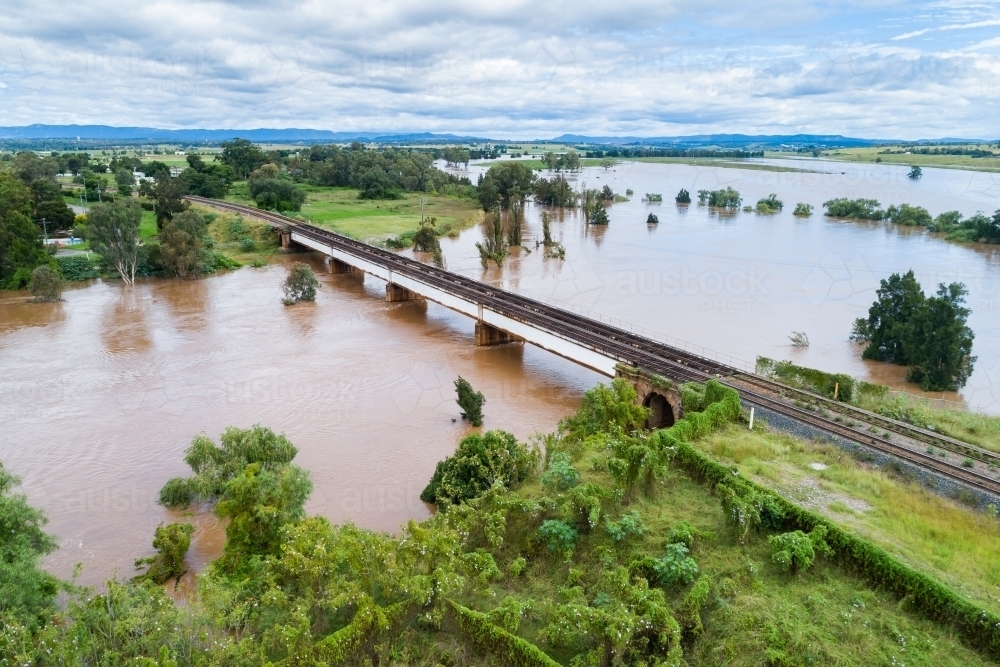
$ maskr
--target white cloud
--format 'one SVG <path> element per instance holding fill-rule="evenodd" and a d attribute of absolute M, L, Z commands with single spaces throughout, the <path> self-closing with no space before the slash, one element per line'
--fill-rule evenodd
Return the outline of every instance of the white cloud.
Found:
<path fill-rule="evenodd" d="M 916 12 L 910 3 L 850 4 L 772 0 L 754 4 L 721 0 L 623 0 L 617 3 L 500 1 L 431 3 L 402 0 L 357 3 L 298 0 L 241 3 L 170 0 L 124 6 L 107 0 L 85 3 L 8 0 L 0 24 L 0 125 L 76 122 L 171 127 L 311 127 L 338 130 L 428 130 L 525 137 L 572 133 L 655 135 L 706 132 L 815 132 L 917 138 L 943 134 L 994 137 L 1000 44 L 959 40 L 952 26 L 983 27 L 999 23 L 975 7 L 945 8 L 932 3 Z M 944 32 L 957 37 L 944 43 L 900 42 L 903 36 Z"/>

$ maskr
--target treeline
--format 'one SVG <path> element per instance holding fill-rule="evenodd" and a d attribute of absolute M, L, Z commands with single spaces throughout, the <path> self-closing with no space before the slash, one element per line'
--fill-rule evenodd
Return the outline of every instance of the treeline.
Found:
<path fill-rule="evenodd" d="M 892 205 L 883 210 L 877 200 L 860 198 L 852 200 L 847 198 L 837 198 L 823 203 L 829 217 L 869 220 L 884 220 L 903 226 L 915 226 L 926 227 L 928 231 L 945 234 L 946 239 L 961 242 L 975 242 L 991 244 L 1000 244 L 1000 208 L 990 217 L 981 212 L 967 218 L 957 211 L 948 211 L 933 218 L 925 208 L 904 203 L 898 206 Z"/>
<path fill-rule="evenodd" d="M 294 181 L 316 185 L 358 188 L 360 198 L 373 199 L 399 199 L 406 192 L 434 192 L 471 197 L 475 193 L 470 181 L 444 172 L 433 166 L 434 157 L 432 153 L 396 148 L 368 149 L 358 142 L 347 148 L 318 145 L 283 159 L 280 164 Z"/>
<path fill-rule="evenodd" d="M 652 147 L 613 147 L 608 149 L 590 150 L 585 153 L 586 158 L 636 158 L 651 157 L 698 158 L 743 158 L 764 157 L 764 151 L 757 151 L 737 149 L 729 150 L 697 149 L 660 148 Z"/>
<path fill-rule="evenodd" d="M 877 152 L 880 154 L 891 154 L 889 155 L 902 154 L 937 155 L 946 155 L 969 156 L 974 158 L 991 157 L 999 157 L 1000 153 L 996 153 L 992 151 L 978 148 L 960 147 L 914 147 L 902 149 L 885 149 Z"/>

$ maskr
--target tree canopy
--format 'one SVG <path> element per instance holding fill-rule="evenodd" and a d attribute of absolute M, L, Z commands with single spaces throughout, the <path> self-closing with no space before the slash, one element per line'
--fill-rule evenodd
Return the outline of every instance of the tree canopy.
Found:
<path fill-rule="evenodd" d="M 971 311 L 963 305 L 967 290 L 963 284 L 940 285 L 936 296 L 926 298 L 911 269 L 906 275 L 894 274 L 882 281 L 867 319 L 859 319 L 855 324 L 853 338 L 867 343 L 862 357 L 909 366 L 908 380 L 919 383 L 923 389 L 936 391 L 955 390 L 965 385 L 976 359 L 971 355 L 974 335 L 966 323 Z"/>
<path fill-rule="evenodd" d="M 522 202 L 527 195 L 534 191 L 535 179 L 535 174 L 529 166 L 521 162 L 513 161 L 505 161 L 491 166 L 485 175 L 480 175 L 478 183 L 478 197 L 484 211 L 488 211 L 498 206 L 504 209 L 510 208 L 512 201 L 516 200 Z"/>

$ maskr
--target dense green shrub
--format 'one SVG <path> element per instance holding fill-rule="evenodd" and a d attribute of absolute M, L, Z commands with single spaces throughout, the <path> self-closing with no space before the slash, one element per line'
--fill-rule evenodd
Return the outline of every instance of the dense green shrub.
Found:
<path fill-rule="evenodd" d="M 807 203 L 799 202 L 796 206 L 792 214 L 799 217 L 808 217 L 812 215 L 813 211 L 813 206 Z"/>
<path fill-rule="evenodd" d="M 469 609 L 449 600 L 449 605 L 460 629 L 476 648 L 498 660 L 502 664 L 512 667 L 558 667 L 559 663 L 552 659 L 537 647 L 529 642 L 516 636 L 492 623 L 486 615 Z"/>
<path fill-rule="evenodd" d="M 682 204 L 687 204 L 691 203 L 691 198 L 690 194 L 686 189 L 682 188 L 675 197 L 675 202 Z"/>
<path fill-rule="evenodd" d="M 137 581 L 149 581 L 159 585 L 175 577 L 180 577 L 184 571 L 184 558 L 189 548 L 194 525 L 186 523 L 172 523 L 165 525 L 161 525 L 156 528 L 152 546 L 158 551 L 157 555 L 136 560 L 135 564 L 137 568 L 149 565 L 149 569 L 145 573 L 134 578 Z"/>
<path fill-rule="evenodd" d="M 559 491 L 565 491 L 577 485 L 580 479 L 580 472 L 572 466 L 569 454 L 565 452 L 556 452 L 551 455 L 548 466 L 541 476 L 541 481 L 544 486 Z"/>
<path fill-rule="evenodd" d="M 568 559 L 575 548 L 578 535 L 576 528 L 561 520 L 548 519 L 542 523 L 537 532 L 537 541 L 551 552 L 562 554 Z"/>
<path fill-rule="evenodd" d="M 836 393 L 836 399 L 843 402 L 850 402 L 854 399 L 857 382 L 853 377 L 845 374 L 835 374 L 796 365 L 787 361 L 778 361 L 758 356 L 756 364 L 756 373 L 777 379 L 791 385 L 807 389 L 829 398 L 834 398 Z"/>
<path fill-rule="evenodd" d="M 615 522 L 605 517 L 605 531 L 614 543 L 620 543 L 634 537 L 641 537 L 647 532 L 647 528 L 640 515 L 635 511 L 631 511 L 624 514 Z"/>
<path fill-rule="evenodd" d="M 55 259 L 59 272 L 64 279 L 71 282 L 80 281 L 98 278 L 99 274 L 97 267 L 87 256 L 81 255 L 56 257 Z"/>
<path fill-rule="evenodd" d="M 929 213 L 925 208 L 917 206 L 911 206 L 905 203 L 898 206 L 891 205 L 886 211 L 885 217 L 892 223 L 907 226 L 928 226 L 932 224 L 932 219 Z"/>
<path fill-rule="evenodd" d="M 839 218 L 862 219 L 880 220 L 886 216 L 877 200 L 860 198 L 853 200 L 845 198 L 838 198 L 824 202 L 827 216 Z"/>
<path fill-rule="evenodd" d="M 817 554 L 828 554 L 830 550 L 824 539 L 827 532 L 826 526 L 818 525 L 808 535 L 799 530 L 769 536 L 768 540 L 772 554 L 772 560 L 784 570 L 794 574 L 811 566 Z"/>
<path fill-rule="evenodd" d="M 706 204 L 711 207 L 734 209 L 739 208 L 742 203 L 742 198 L 739 192 L 728 186 L 724 189 L 714 190 L 698 190 L 699 204 Z"/>
<path fill-rule="evenodd" d="M 421 494 L 421 499 L 426 502 L 435 503 L 441 508 L 481 496 L 497 483 L 508 489 L 518 486 L 534 471 L 538 464 L 538 450 L 530 450 L 510 433 L 498 430 L 492 430 L 482 434 L 471 434 L 462 439 L 455 454 L 439 462 L 430 481 Z"/>
<path fill-rule="evenodd" d="M 766 198 L 762 198 L 757 201 L 755 208 L 757 213 L 768 214 L 778 212 L 783 209 L 783 202 L 777 198 L 776 194 L 772 193 Z"/>

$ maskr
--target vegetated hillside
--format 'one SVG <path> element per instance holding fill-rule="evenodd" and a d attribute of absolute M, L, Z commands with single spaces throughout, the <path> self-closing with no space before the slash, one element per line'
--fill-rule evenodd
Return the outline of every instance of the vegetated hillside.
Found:
<path fill-rule="evenodd" d="M 306 472 L 294 466 L 295 447 L 266 428 L 227 429 L 219 446 L 199 435 L 186 454 L 194 475 L 169 481 L 160 501 L 179 508 L 195 501 L 210 502 L 228 523 L 225 553 L 200 576 L 200 597 L 179 612 L 150 581 L 110 585 L 109 593 L 76 595 L 64 617 L 30 633 L 30 623 L 9 613 L 0 657 L 38 663 L 123 664 L 137 657 L 155 658 L 157 664 L 392 664 L 439 665 L 984 665 L 1000 654 L 1000 620 L 829 522 L 746 480 L 738 471 L 716 463 L 690 444 L 743 422 L 737 394 L 716 383 L 684 387 L 686 417 L 670 429 L 648 433 L 636 429 L 646 416 L 630 386 L 621 380 L 588 392 L 578 413 L 562 422 L 558 432 L 540 438 L 545 455 L 498 430 L 466 437 L 454 455 L 441 462 L 423 496 L 438 503 L 440 511 L 423 523 L 412 522 L 397 536 L 330 524 L 302 511 L 311 486 Z M 159 556 L 153 558 L 149 577 L 178 572 L 186 531 L 167 527 L 157 533 Z"/>

